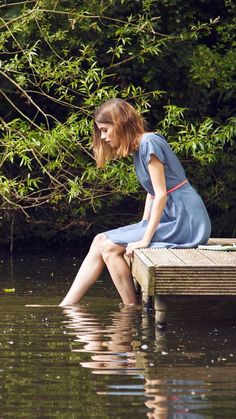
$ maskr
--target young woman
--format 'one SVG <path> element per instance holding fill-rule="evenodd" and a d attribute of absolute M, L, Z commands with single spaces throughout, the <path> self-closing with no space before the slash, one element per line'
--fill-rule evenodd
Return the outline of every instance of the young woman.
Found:
<path fill-rule="evenodd" d="M 143 119 L 130 104 L 120 99 L 113 99 L 106 102 L 97 109 L 94 114 L 94 132 L 93 145 L 95 158 L 98 167 L 103 167 L 106 161 L 123 157 L 133 154 L 135 168 L 138 179 L 147 193 L 143 217 L 140 222 L 108 231 L 97 235 L 91 245 L 89 252 L 83 262 L 69 291 L 61 303 L 61 306 L 78 303 L 88 289 L 95 283 L 106 264 L 113 281 L 125 305 L 137 304 L 135 291 L 130 270 L 124 256 L 125 252 L 130 258 L 135 249 L 147 247 L 186 248 L 193 248 L 206 243 L 210 236 L 211 228 L 209 217 L 203 202 L 198 194 L 188 181 L 182 166 L 165 139 L 161 135 L 145 131 Z"/>

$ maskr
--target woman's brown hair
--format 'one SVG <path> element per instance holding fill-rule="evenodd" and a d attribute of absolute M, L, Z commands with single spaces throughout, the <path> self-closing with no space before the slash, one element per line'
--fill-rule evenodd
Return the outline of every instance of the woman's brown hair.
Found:
<path fill-rule="evenodd" d="M 144 120 L 138 112 L 127 102 L 121 99 L 112 99 L 107 101 L 95 110 L 93 118 L 94 123 L 93 142 L 93 147 L 95 159 L 98 167 L 103 167 L 106 161 L 109 161 L 116 158 L 125 157 L 136 150 L 138 147 L 141 135 L 144 133 Z M 119 145 L 115 149 L 110 147 L 106 142 L 101 140 L 101 134 L 96 123 L 112 124 L 114 128 L 114 136 Z"/>

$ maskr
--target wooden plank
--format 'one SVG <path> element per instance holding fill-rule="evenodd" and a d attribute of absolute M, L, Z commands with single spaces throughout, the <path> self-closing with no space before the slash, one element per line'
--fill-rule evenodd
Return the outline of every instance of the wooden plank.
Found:
<path fill-rule="evenodd" d="M 151 260 L 151 265 L 160 266 L 181 266 L 185 264 L 183 260 L 179 258 L 177 254 L 173 253 L 171 253 L 169 249 L 163 248 L 144 248 L 146 249 L 141 249 L 143 254 L 147 255 L 149 259 L 150 262 Z"/>
<path fill-rule="evenodd" d="M 187 278 L 190 282 L 191 278 L 195 278 L 194 279 L 198 278 L 202 280 L 205 278 L 205 280 L 210 280 L 208 281 L 217 280 L 219 281 L 221 279 L 225 281 L 231 279 L 236 281 L 236 273 L 232 273 L 218 272 L 215 274 L 213 273 L 210 275 L 200 271 L 189 271 L 182 273 L 184 272 L 178 272 L 175 274 L 169 271 L 170 272 L 163 271 L 159 271 L 157 272 L 156 273 L 156 281 L 161 280 L 171 281 L 176 282 L 180 279 L 183 278 L 186 282 Z M 196 285 L 197 287 L 197 282 Z"/>
<path fill-rule="evenodd" d="M 150 264 L 157 266 L 189 266 L 236 266 L 236 252 L 217 251 L 211 250 L 189 249 L 170 249 L 160 248 L 156 249 L 152 248 L 153 249 L 142 249 L 143 257 L 145 254 L 148 258 Z"/>
<path fill-rule="evenodd" d="M 137 280 L 141 287 L 143 292 L 148 295 L 154 295 L 155 277 L 155 267 L 152 262 L 148 257 L 143 251 L 143 249 L 138 249 L 135 251 L 135 255 L 132 262 L 132 273 L 135 279 Z"/>
<path fill-rule="evenodd" d="M 155 288 L 158 287 L 165 287 L 166 285 L 171 286 L 172 286 L 174 289 L 177 284 L 181 284 L 185 286 L 187 290 L 188 288 L 191 284 L 194 284 L 196 288 L 198 287 L 200 283 L 208 283 L 210 287 L 212 283 L 215 286 L 220 283 L 225 284 L 226 288 L 228 283 L 232 288 L 234 286 L 236 282 L 235 277 L 225 277 L 225 276 L 214 278 L 213 276 L 208 278 L 204 278 L 200 280 L 198 274 L 195 275 L 191 275 L 178 278 L 172 277 L 168 277 L 167 279 L 166 275 L 159 275 L 156 279 L 155 284 Z"/>
<path fill-rule="evenodd" d="M 215 263 L 206 256 L 203 254 L 205 253 L 201 254 L 195 249 L 170 249 L 171 252 L 176 254 L 184 263 L 184 265 L 203 266 L 214 266 Z"/>
<path fill-rule="evenodd" d="M 210 238 L 208 242 L 208 244 L 225 244 L 223 243 L 230 244 L 232 243 L 236 244 L 236 238 Z"/>
<path fill-rule="evenodd" d="M 149 255 L 147 251 L 148 250 L 150 249 L 138 249 L 134 251 L 136 252 L 135 253 L 139 258 L 145 265 L 145 266 L 150 267 L 154 266 L 153 265 L 153 261 L 149 258 Z"/>
<path fill-rule="evenodd" d="M 191 288 L 187 290 L 185 288 L 183 289 L 180 288 L 176 289 L 171 288 L 169 289 L 159 290 L 155 290 L 155 294 L 153 295 L 168 296 L 185 296 L 183 295 L 190 296 L 218 296 L 216 295 L 223 296 L 236 296 L 236 290 L 225 290 L 225 288 L 221 289 L 210 289 L 212 290 L 199 288 L 199 290 L 196 290 L 196 288 Z"/>
<path fill-rule="evenodd" d="M 230 269 L 224 269 L 224 267 L 223 266 L 221 270 L 220 267 L 211 270 L 207 269 L 203 266 L 195 267 L 194 265 L 191 270 L 191 268 L 187 266 L 184 270 L 184 268 L 180 269 L 177 268 L 174 270 L 168 267 L 169 268 L 157 268 L 155 272 L 156 272 L 156 275 L 168 275 L 173 277 L 182 275 L 186 276 L 187 275 L 202 275 L 209 276 L 224 275 L 229 276 L 231 275 L 235 277 L 236 274 L 234 270 Z"/>
<path fill-rule="evenodd" d="M 134 257 L 132 265 L 132 273 L 141 286 L 145 293 L 152 296 L 155 295 L 236 295 L 236 252 L 206 250 L 194 249 L 172 249 L 160 248 L 156 249 L 152 248 L 139 249 L 134 252 Z M 229 238 L 225 239 L 211 238 L 208 244 L 236 243 L 236 239 Z"/>
<path fill-rule="evenodd" d="M 206 257 L 213 262 L 216 266 L 221 266 L 219 265 L 226 266 L 236 266 L 236 252 L 234 251 L 231 252 L 227 251 L 222 251 L 206 250 L 202 250 L 198 249 L 197 252 L 203 256 Z"/>
<path fill-rule="evenodd" d="M 236 244 L 236 238 L 211 238 L 210 240 L 209 238 L 208 244 Z M 228 253 L 235 254 L 235 251 L 230 252 L 230 251 L 225 252 Z"/>

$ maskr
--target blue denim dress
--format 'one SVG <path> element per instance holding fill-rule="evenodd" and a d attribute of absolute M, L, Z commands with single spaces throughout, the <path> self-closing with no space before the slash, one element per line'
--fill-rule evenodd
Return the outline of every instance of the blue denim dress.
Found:
<path fill-rule="evenodd" d="M 178 185 L 186 179 L 186 175 L 182 165 L 163 136 L 153 133 L 145 133 L 142 137 L 138 150 L 133 154 L 136 173 L 140 183 L 145 190 L 153 196 L 154 192 L 148 169 L 148 164 L 151 158 L 151 155 L 155 155 L 164 165 L 165 174 L 167 189 L 168 191 L 178 186 L 175 190 L 167 194 L 167 201 L 160 221 L 150 243 L 149 247 L 156 248 L 193 248 L 208 241 L 211 233 L 211 223 L 203 201 L 197 192 L 188 181 L 179 187 Z M 126 247 L 128 243 L 141 240 L 148 224 L 147 219 L 140 222 L 111 230 L 105 232 L 106 236 L 115 243 Z"/>

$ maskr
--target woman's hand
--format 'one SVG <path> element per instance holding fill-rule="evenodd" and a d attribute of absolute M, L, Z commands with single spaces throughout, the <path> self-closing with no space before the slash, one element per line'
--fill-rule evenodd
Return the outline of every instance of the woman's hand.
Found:
<path fill-rule="evenodd" d="M 139 240 L 141 241 L 129 243 L 126 248 L 126 255 L 130 258 L 132 257 L 133 253 L 134 250 L 136 249 L 148 247 L 148 243 L 142 240 Z"/>

